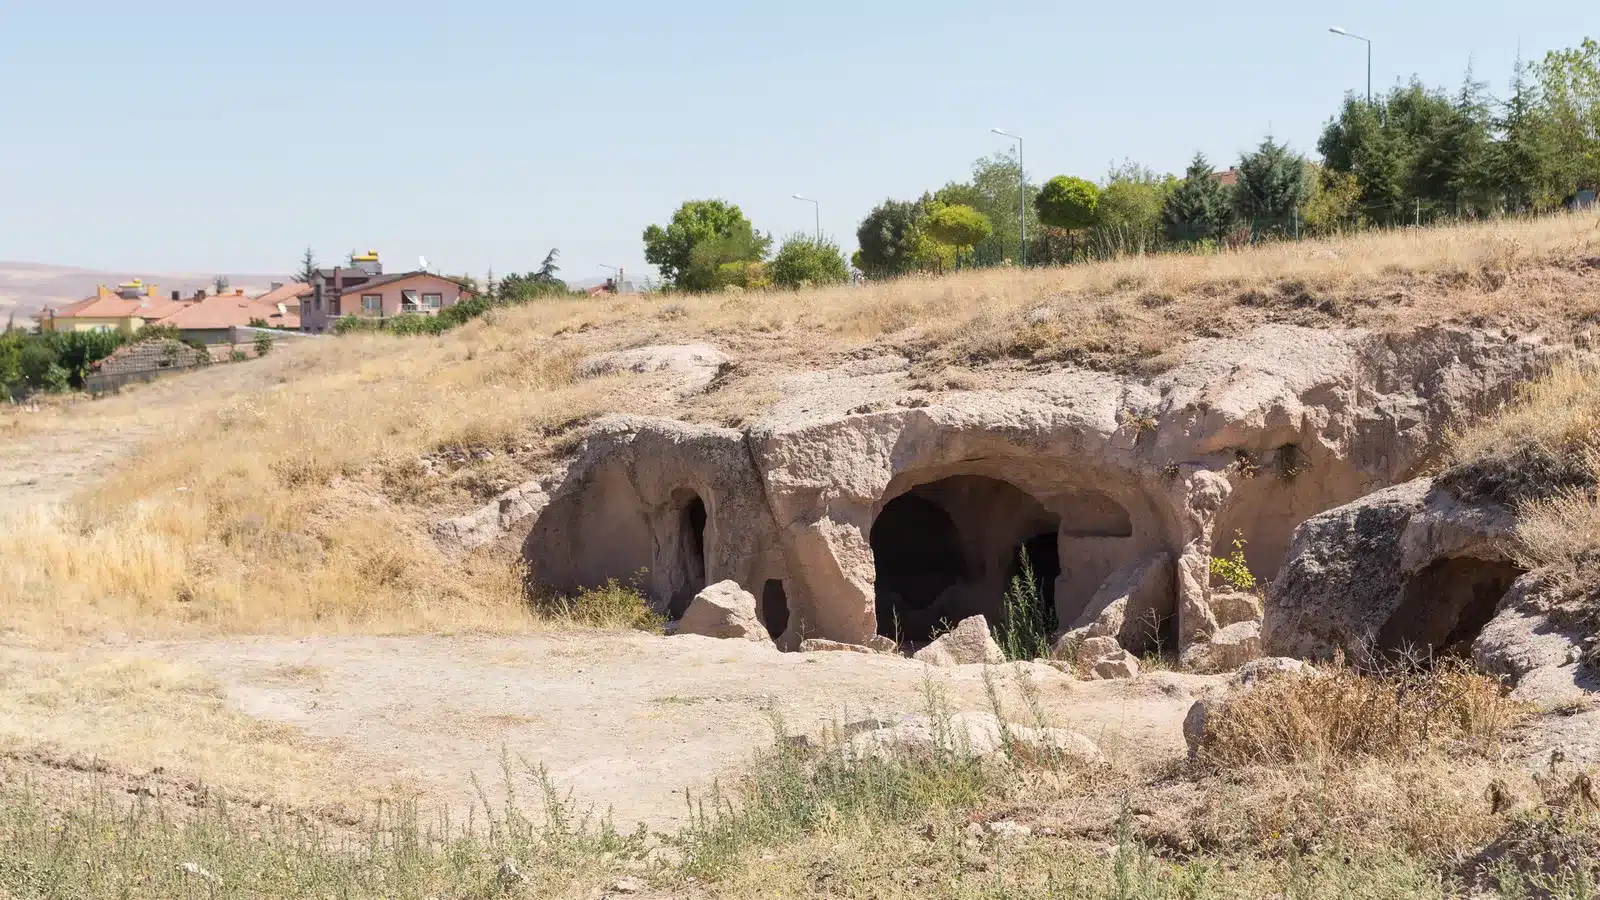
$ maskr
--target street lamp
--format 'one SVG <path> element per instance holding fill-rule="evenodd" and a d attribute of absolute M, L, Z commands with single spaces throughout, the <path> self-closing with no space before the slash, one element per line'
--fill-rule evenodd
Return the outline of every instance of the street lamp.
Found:
<path fill-rule="evenodd" d="M 992 133 L 1015 140 L 1017 144 L 1017 150 L 1019 170 L 1019 265 L 1026 266 L 1026 246 L 1025 223 L 1026 197 L 1025 174 L 1022 157 L 1022 138 L 996 127 L 991 129 Z"/>
<path fill-rule="evenodd" d="M 812 203 L 814 206 L 814 210 L 816 226 L 816 243 L 819 247 L 821 243 L 820 230 L 820 205 L 819 201 L 797 194 L 793 194 L 793 199 Z"/>
<path fill-rule="evenodd" d="M 1370 107 L 1372 100 L 1371 80 L 1372 62 L 1372 42 L 1367 38 L 1350 32 L 1342 26 L 1333 26 L 1328 29 L 1332 33 L 1365 42 L 1367 52 L 1367 101 Z"/>

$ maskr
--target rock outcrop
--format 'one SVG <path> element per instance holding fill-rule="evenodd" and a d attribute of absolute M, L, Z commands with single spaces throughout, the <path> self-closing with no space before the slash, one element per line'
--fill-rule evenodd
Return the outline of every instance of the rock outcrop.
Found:
<path fill-rule="evenodd" d="M 1260 657 L 1261 653 L 1260 625 L 1252 620 L 1229 625 L 1212 634 L 1208 640 L 1191 644 L 1182 652 L 1181 663 L 1184 669 L 1206 674 L 1230 671 Z"/>
<path fill-rule="evenodd" d="M 1181 365 L 1154 379 L 1071 369 L 1016 377 L 998 390 L 919 391 L 905 358 L 882 356 L 788 377 L 775 404 L 758 420 L 735 430 L 660 419 L 615 416 L 596 423 L 564 473 L 549 486 L 523 549 L 533 578 L 559 591 L 643 573 L 644 588 L 658 608 L 675 619 L 705 584 L 733 578 L 758 596 L 758 615 L 787 650 L 811 637 L 861 645 L 877 633 L 914 645 L 928 641 L 939 625 L 980 615 L 1003 622 L 1005 593 L 1028 556 L 1042 603 L 1054 608 L 1056 622 L 1102 631 L 1143 651 L 1143 621 L 1163 622 L 1180 650 L 1250 616 L 1229 599 L 1214 606 L 1208 561 L 1242 535 L 1251 569 L 1265 581 L 1276 575 L 1294 528 L 1310 517 L 1414 476 L 1451 425 L 1506 398 L 1515 384 L 1543 370 L 1552 350 L 1537 338 L 1450 326 L 1393 334 L 1269 326 L 1238 338 L 1195 341 Z M 1296 626 L 1275 632 L 1269 610 L 1263 635 L 1317 651 L 1344 639 L 1295 611 L 1310 629 L 1303 641 Z M 1359 637 L 1371 629 L 1354 621 L 1338 626 Z M 1447 558 L 1478 558 L 1461 548 Z"/>
<path fill-rule="evenodd" d="M 962 620 L 956 627 L 916 652 L 913 658 L 936 667 L 946 667 L 969 664 L 1000 663 L 1005 661 L 1003 651 L 993 638 L 986 619 L 980 615 Z"/>
<path fill-rule="evenodd" d="M 1077 646 L 1075 662 L 1091 679 L 1116 679 L 1137 677 L 1140 671 L 1138 660 L 1113 637 L 1093 637 L 1085 640 Z"/>
<path fill-rule="evenodd" d="M 1514 688 L 1513 697 L 1545 705 L 1557 704 L 1584 696 L 1588 692 L 1600 691 L 1600 674 L 1585 664 L 1585 658 L 1595 639 L 1591 601 L 1572 595 L 1567 585 L 1543 572 L 1535 571 L 1518 578 L 1472 646 L 1473 658 L 1482 669 L 1503 676 Z"/>
<path fill-rule="evenodd" d="M 1262 629 L 1263 650 L 1270 655 L 1322 659 L 1340 650 L 1352 659 L 1365 660 L 1376 655 L 1410 653 L 1424 656 L 1469 648 L 1521 572 L 1509 555 L 1515 520 L 1504 508 L 1466 506 L 1425 478 L 1378 492 L 1315 517 L 1298 527 L 1283 567 L 1268 593 Z"/>
<path fill-rule="evenodd" d="M 678 625 L 677 633 L 681 635 L 698 635 L 707 637 L 741 639 L 760 642 L 771 642 L 771 637 L 758 618 L 755 597 L 740 587 L 736 582 L 729 580 L 709 586 L 695 595 Z"/>

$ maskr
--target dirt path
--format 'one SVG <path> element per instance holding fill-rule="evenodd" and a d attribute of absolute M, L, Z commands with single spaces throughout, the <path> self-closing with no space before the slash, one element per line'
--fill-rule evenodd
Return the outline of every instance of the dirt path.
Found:
<path fill-rule="evenodd" d="M 925 711 L 928 685 L 947 696 L 952 711 L 988 709 L 981 666 L 933 671 L 909 659 L 842 653 L 787 654 L 747 642 L 623 633 L 578 633 L 500 638 L 446 637 L 256 638 L 133 644 L 67 660 L 13 658 L 15 671 L 58 669 L 75 697 L 106 697 L 104 708 L 82 701 L 69 711 L 11 708 L 13 753 L 26 743 L 22 733 L 50 734 L 52 753 L 102 755 L 123 766 L 188 770 L 214 784 L 244 783 L 271 770 L 271 781 L 321 801 L 330 793 L 405 786 L 460 813 L 474 802 L 474 776 L 496 797 L 502 754 L 547 768 L 558 785 L 583 803 L 612 808 L 619 823 L 671 824 L 683 814 L 684 790 L 703 791 L 772 740 L 775 713 L 792 733 L 814 733 L 835 724 Z M 1134 682 L 1076 682 L 1046 667 L 1029 666 L 1052 723 L 1075 728 L 1097 741 L 1113 759 L 1144 760 L 1183 752 L 1182 719 L 1202 678 L 1162 674 Z M 990 667 L 1009 717 L 1028 722 L 1011 667 Z M 30 725 L 30 715 L 82 716 L 86 728 L 62 730 L 49 721 Z M 106 744 L 115 723 L 136 719 L 126 736 Z M 110 688 L 80 683 L 83 672 L 102 672 Z M 152 675 L 147 701 L 128 672 Z"/>
<path fill-rule="evenodd" d="M 36 505 L 65 501 L 113 471 L 118 462 L 146 448 L 150 441 L 218 408 L 246 389 L 257 388 L 281 380 L 287 360 L 275 357 L 241 364 L 217 365 L 132 387 L 117 395 L 94 400 L 82 394 L 50 399 L 34 406 L 20 407 L 0 403 L 0 516 Z"/>

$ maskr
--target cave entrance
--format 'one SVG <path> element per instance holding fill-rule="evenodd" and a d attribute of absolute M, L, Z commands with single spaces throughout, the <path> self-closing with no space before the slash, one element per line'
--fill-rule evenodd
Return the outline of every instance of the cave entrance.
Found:
<path fill-rule="evenodd" d="M 760 621 L 775 641 L 787 630 L 790 613 L 785 586 L 781 579 L 769 579 L 764 582 L 758 613 Z"/>
<path fill-rule="evenodd" d="M 670 553 L 668 561 L 676 587 L 672 592 L 668 608 L 669 619 L 680 619 L 695 596 L 706 587 L 705 534 L 708 518 L 705 503 L 699 495 L 692 491 L 685 489 L 674 492 L 672 499 L 676 511 L 675 553 Z"/>
<path fill-rule="evenodd" d="M 1525 570 L 1507 561 L 1490 561 L 1463 557 L 1435 561 L 1411 578 L 1404 588 L 1400 604 L 1379 632 L 1377 648 L 1387 656 L 1417 655 L 1425 659 L 1431 656 L 1464 654 L 1495 614 L 1496 608 L 1513 583 Z"/>
<path fill-rule="evenodd" d="M 1054 586 L 1060 567 L 1057 539 L 1060 520 L 1030 495 L 1006 481 L 962 473 L 915 487 L 885 504 L 868 535 L 875 559 L 877 632 L 912 647 L 927 643 L 936 631 L 972 615 L 982 614 L 995 626 L 1005 620 L 1005 592 L 1019 568 L 1019 551 L 1027 550 L 1041 595 L 1040 614 L 1054 620 Z"/>
<path fill-rule="evenodd" d="M 1005 590 L 1009 592 L 1024 573 L 1022 562 L 1025 556 L 1032 573 L 1033 588 L 1036 593 L 1037 603 L 1033 611 L 1034 619 L 1033 625 L 1044 635 L 1054 634 L 1059 628 L 1055 598 L 1056 580 L 1061 573 L 1058 532 L 1053 531 L 1033 535 L 1014 549 L 1004 582 Z"/>

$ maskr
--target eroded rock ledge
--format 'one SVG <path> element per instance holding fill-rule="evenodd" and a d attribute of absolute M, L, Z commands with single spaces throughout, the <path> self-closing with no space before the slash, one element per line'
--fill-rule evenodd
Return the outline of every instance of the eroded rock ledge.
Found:
<path fill-rule="evenodd" d="M 1271 326 L 1239 338 L 1196 341 L 1182 366 L 1149 380 L 1085 371 L 1051 371 L 1004 390 L 914 394 L 905 359 L 882 357 L 789 379 L 780 402 L 760 420 L 740 431 L 635 417 L 611 417 L 595 425 L 564 473 L 478 517 L 485 527 L 508 506 L 535 519 L 523 550 L 535 579 L 559 591 L 637 575 L 654 604 L 676 618 L 706 585 L 731 579 L 756 595 L 759 617 L 780 645 L 793 650 L 804 637 L 860 644 L 879 633 L 919 646 L 941 625 L 979 614 L 1002 621 L 1004 592 L 1026 550 L 1058 629 L 1088 625 L 1121 583 L 1139 574 L 1137 609 L 1149 628 L 1123 623 L 1115 633 L 1125 644 L 1161 639 L 1182 647 L 1207 640 L 1218 628 L 1208 564 L 1241 534 L 1252 571 L 1265 582 L 1277 573 L 1295 527 L 1309 517 L 1415 476 L 1451 426 L 1506 400 L 1516 383 L 1538 375 L 1558 351 L 1538 337 L 1439 326 L 1398 335 Z"/>

